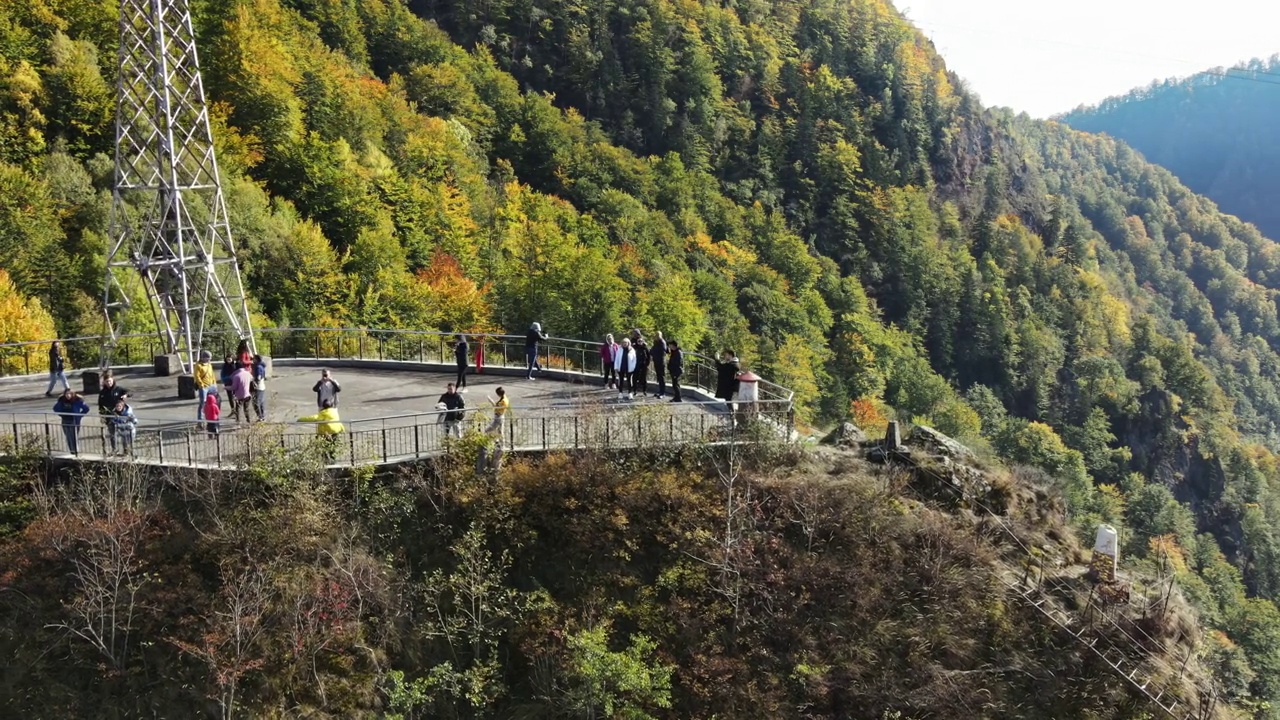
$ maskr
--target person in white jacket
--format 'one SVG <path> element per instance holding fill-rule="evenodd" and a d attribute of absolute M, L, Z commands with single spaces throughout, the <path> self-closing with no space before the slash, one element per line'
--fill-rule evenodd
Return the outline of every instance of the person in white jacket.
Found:
<path fill-rule="evenodd" d="M 617 378 L 620 397 L 624 393 L 628 394 L 628 399 L 634 399 L 634 389 L 632 378 L 636 368 L 636 353 L 629 339 L 623 339 L 620 345 L 614 353 L 614 366 Z"/>

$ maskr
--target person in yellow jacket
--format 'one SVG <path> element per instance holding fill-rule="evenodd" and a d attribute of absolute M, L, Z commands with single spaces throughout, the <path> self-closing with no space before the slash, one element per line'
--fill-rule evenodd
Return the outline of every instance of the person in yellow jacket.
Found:
<path fill-rule="evenodd" d="M 345 428 L 340 420 L 339 414 L 331 399 L 325 399 L 322 404 L 320 411 L 316 414 L 299 418 L 297 422 L 310 423 L 316 423 L 316 432 L 323 444 L 323 451 L 328 461 L 332 462 L 337 450 L 337 435 L 344 432 Z"/>
<path fill-rule="evenodd" d="M 193 380 L 198 393 L 197 421 L 203 420 L 206 399 L 209 394 L 217 394 L 218 379 L 214 372 L 211 362 L 211 353 L 206 350 L 200 352 L 199 362 L 194 365 Z"/>
<path fill-rule="evenodd" d="M 317 435 L 335 435 L 341 433 L 345 430 L 338 413 L 331 400 L 326 399 L 320 411 L 316 414 L 299 418 L 297 422 L 316 423 Z"/>

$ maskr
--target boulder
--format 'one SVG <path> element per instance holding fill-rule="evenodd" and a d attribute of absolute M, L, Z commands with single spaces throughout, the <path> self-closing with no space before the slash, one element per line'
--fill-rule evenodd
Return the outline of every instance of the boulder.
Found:
<path fill-rule="evenodd" d="M 865 433 L 857 426 L 849 422 L 845 422 L 835 428 L 823 438 L 822 443 L 839 447 L 847 447 L 864 444 L 868 439 Z"/>
<path fill-rule="evenodd" d="M 953 439 L 931 428 L 924 426 L 915 426 L 908 440 L 908 444 L 916 446 L 929 453 L 961 461 L 972 461 L 976 458 L 970 449 Z"/>

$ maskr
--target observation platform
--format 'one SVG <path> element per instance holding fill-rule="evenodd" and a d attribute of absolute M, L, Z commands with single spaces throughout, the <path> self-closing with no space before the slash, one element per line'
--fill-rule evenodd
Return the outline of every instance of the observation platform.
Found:
<path fill-rule="evenodd" d="M 265 423 L 236 422 L 225 399 L 219 433 L 212 434 L 196 421 L 196 400 L 177 398 L 175 377 L 157 377 L 150 366 L 116 365 L 117 383 L 128 390 L 138 425 L 131 452 L 124 454 L 122 437 L 112 449 L 112 430 L 97 414 L 96 395 L 84 396 L 92 411 L 82 422 L 73 454 L 59 417 L 51 413 L 55 398 L 44 397 L 48 376 L 26 374 L 0 378 L 0 452 L 28 451 L 87 460 L 115 460 L 164 466 L 215 469 L 243 468 L 269 456 L 324 449 L 329 467 L 394 464 L 439 455 L 453 444 L 435 404 L 456 376 L 448 335 L 377 331 L 287 330 L 260 333 L 258 346 L 273 356 L 273 370 L 267 384 L 267 417 Z M 507 452 L 654 447 L 725 441 L 739 437 L 740 420 L 753 417 L 788 437 L 792 431 L 790 392 L 762 381 L 761 402 L 732 406 L 711 397 L 714 369 L 705 359 L 687 352 L 682 404 L 668 401 L 652 398 L 657 388 L 651 372 L 647 397 L 622 398 L 616 390 L 604 388 L 598 352 L 593 342 L 551 339 L 538 355 L 545 370 L 532 380 L 525 379 L 522 336 L 474 335 L 469 341 L 485 349 L 483 372 L 468 371 L 462 431 L 473 436 L 485 432 Z M 313 386 L 325 367 L 342 386 L 338 407 L 345 431 L 329 442 L 318 441 L 315 425 L 296 421 L 317 411 Z M 492 428 L 494 390 L 504 386 L 512 406 L 500 429 Z M 72 361 L 89 355 L 94 337 L 65 343 Z M 26 343 L 20 347 L 26 369 L 39 368 L 39 348 Z M 149 358 L 146 344 L 123 354 L 135 362 Z M 215 358 L 223 356 L 234 338 L 221 345 L 209 344 Z M 82 391 L 79 370 L 68 370 L 73 390 Z"/>

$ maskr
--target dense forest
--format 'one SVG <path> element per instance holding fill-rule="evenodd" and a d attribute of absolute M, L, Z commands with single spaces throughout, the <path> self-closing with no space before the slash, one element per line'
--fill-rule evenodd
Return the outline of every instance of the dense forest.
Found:
<path fill-rule="evenodd" d="M 1170 170 L 1191 189 L 1212 199 L 1225 211 L 1255 224 L 1268 237 L 1280 237 L 1280 211 L 1273 200 L 1280 191 L 1280 175 L 1275 171 L 1280 155 L 1273 119 L 1280 110 L 1280 56 L 1262 60 L 1258 59 L 1227 69 L 1214 69 L 1186 78 L 1168 79 L 1102 102 L 1092 107 L 1080 107 L 1060 119 L 1076 129 L 1112 135 L 1144 154 L 1147 159 Z"/>
<path fill-rule="evenodd" d="M 884 0 L 525 2 L 506 0 L 239 0 L 195 3 L 202 59 L 232 218 L 260 324 L 520 330 L 536 319 L 555 336 L 592 337 L 629 327 L 658 329 L 701 351 L 732 346 L 752 368 L 796 390 L 803 420 L 850 420 L 875 431 L 890 417 L 931 426 L 1053 479 L 1079 530 L 1105 519 L 1123 529 L 1126 553 L 1141 562 L 1155 541 L 1178 548 L 1183 589 L 1226 649 L 1220 677 L 1233 702 L 1280 708 L 1280 407 L 1279 247 L 1117 140 L 982 107 L 919 33 Z M 111 182 L 115 15 L 109 0 L 0 0 L 0 268 L 0 325 L 8 341 L 96 333 Z"/>

